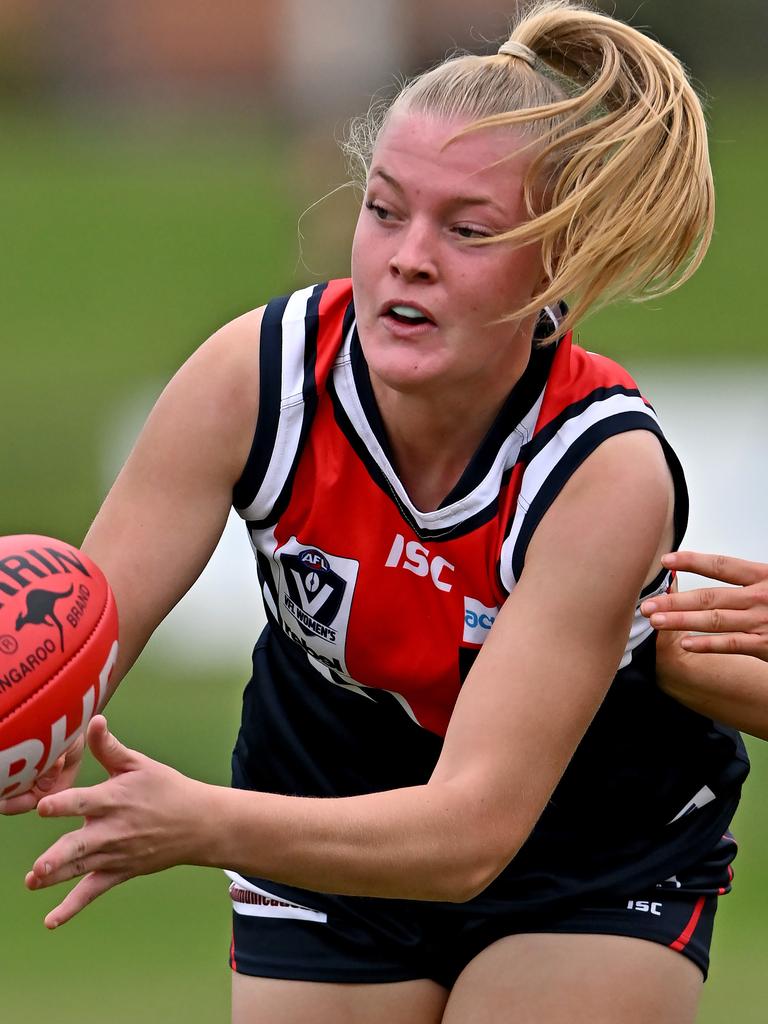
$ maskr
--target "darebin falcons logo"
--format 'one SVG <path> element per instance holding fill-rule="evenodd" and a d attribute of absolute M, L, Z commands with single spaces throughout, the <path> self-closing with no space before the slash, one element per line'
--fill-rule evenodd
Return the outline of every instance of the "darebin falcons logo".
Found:
<path fill-rule="evenodd" d="M 358 561 L 328 553 L 300 542 L 293 537 L 275 553 L 279 568 L 279 611 L 283 628 L 290 637 L 327 667 L 346 673 L 344 652 L 351 604 L 359 567 Z"/>

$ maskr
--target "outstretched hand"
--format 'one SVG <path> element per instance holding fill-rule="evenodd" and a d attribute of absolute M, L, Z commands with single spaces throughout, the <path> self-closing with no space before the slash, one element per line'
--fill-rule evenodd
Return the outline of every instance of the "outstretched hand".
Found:
<path fill-rule="evenodd" d="M 38 804 L 38 813 L 44 817 L 84 817 L 83 827 L 60 838 L 36 860 L 24 882 L 30 890 L 40 889 L 84 875 L 80 881 L 44 920 L 49 929 L 65 923 L 104 892 L 135 876 L 156 872 L 181 863 L 202 863 L 200 852 L 204 847 L 199 831 L 207 816 L 200 804 L 209 788 L 123 745 L 109 732 L 105 718 L 98 714 L 89 724 L 86 741 L 93 755 L 109 773 L 109 780 L 88 788 L 76 788 L 43 797 Z"/>
<path fill-rule="evenodd" d="M 707 635 L 687 635 L 679 641 L 685 650 L 696 653 L 733 653 L 751 655 L 768 662 L 768 565 L 726 556 L 684 551 L 667 554 L 661 559 L 667 568 L 694 573 L 734 585 L 729 587 L 710 587 L 658 596 L 642 603 L 641 610 L 655 629 L 662 631 L 698 631 Z"/>

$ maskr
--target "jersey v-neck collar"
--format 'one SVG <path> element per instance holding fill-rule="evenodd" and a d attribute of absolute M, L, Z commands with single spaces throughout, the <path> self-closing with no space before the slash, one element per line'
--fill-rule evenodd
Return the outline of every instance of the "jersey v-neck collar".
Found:
<path fill-rule="evenodd" d="M 550 310 L 543 314 L 536 329 L 529 362 L 522 376 L 510 392 L 491 426 L 470 460 L 456 485 L 435 510 L 424 512 L 414 507 L 395 470 L 391 448 L 377 403 L 354 319 L 354 311 L 350 308 L 345 319 L 346 335 L 334 375 L 334 389 L 347 435 L 354 431 L 353 445 L 375 479 L 389 491 L 405 516 L 422 532 L 433 534 L 456 528 L 467 520 L 491 512 L 497 499 L 503 476 L 513 468 L 520 449 L 532 436 L 557 344 L 543 346 L 536 344 L 552 333 L 555 316 Z"/>

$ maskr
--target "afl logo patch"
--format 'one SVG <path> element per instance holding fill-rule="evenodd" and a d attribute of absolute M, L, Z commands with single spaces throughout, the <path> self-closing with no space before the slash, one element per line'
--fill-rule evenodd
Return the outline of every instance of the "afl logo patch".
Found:
<path fill-rule="evenodd" d="M 297 538 L 293 537 L 274 553 L 279 569 L 279 614 L 285 632 L 296 642 L 328 667 L 346 673 L 344 650 L 353 594 L 359 567 L 358 561 L 329 553 L 299 542 Z"/>
<path fill-rule="evenodd" d="M 308 549 L 301 552 L 298 557 L 300 562 L 305 566 L 311 569 L 326 572 L 330 571 L 330 565 L 327 559 L 323 553 L 315 549 Z"/>

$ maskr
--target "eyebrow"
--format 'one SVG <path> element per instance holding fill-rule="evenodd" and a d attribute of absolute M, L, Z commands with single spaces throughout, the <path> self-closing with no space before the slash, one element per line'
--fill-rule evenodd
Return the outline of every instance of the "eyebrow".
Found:
<path fill-rule="evenodd" d="M 473 196 L 453 196 L 447 201 L 446 205 L 454 207 L 458 207 L 467 206 L 471 207 L 484 206 L 490 206 L 494 208 L 503 215 L 504 211 L 492 197 L 478 194 Z M 377 176 L 381 178 L 397 192 L 401 195 L 405 194 L 404 188 L 395 178 L 385 171 L 379 168 L 375 168 L 371 173 L 370 177 L 372 178 Z"/>

